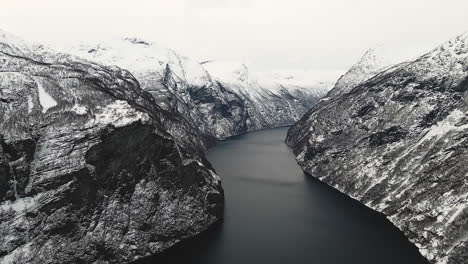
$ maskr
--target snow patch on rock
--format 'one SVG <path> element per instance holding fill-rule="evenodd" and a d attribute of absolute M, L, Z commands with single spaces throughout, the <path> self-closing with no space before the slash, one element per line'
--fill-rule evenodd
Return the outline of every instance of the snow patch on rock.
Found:
<path fill-rule="evenodd" d="M 98 124 L 101 125 L 107 125 L 111 124 L 116 127 L 122 127 L 135 122 L 140 121 L 144 124 L 150 120 L 148 114 L 140 112 L 131 107 L 129 103 L 125 101 L 121 100 L 116 100 L 116 101 L 106 106 L 102 109 L 100 113 L 96 114 L 94 119 L 88 124 L 90 126 Z"/>
<path fill-rule="evenodd" d="M 87 112 L 87 107 L 83 105 L 75 104 L 71 110 L 72 111 L 79 115 L 85 115 Z"/>
<path fill-rule="evenodd" d="M 449 132 L 454 130 L 458 131 L 462 131 L 463 130 L 468 129 L 468 124 L 460 125 L 456 125 L 458 124 L 466 117 L 465 113 L 457 109 L 455 109 L 442 121 L 432 126 L 425 136 L 422 138 L 421 142 L 427 140 L 428 140 L 434 137 L 440 137 L 447 134 Z"/>
<path fill-rule="evenodd" d="M 0 204 L 0 212 L 3 211 L 9 211 L 11 210 L 16 212 L 20 212 L 33 208 L 36 204 L 37 206 L 37 201 L 39 198 L 37 195 L 36 197 L 32 197 L 18 198 L 14 201 L 6 201 Z"/>
<path fill-rule="evenodd" d="M 40 81 L 36 78 L 35 77 L 35 81 L 37 85 L 39 97 L 39 101 L 42 107 L 42 113 L 46 113 L 48 110 L 49 109 L 57 105 L 57 103 L 53 97 L 49 95 L 42 85 Z"/>
<path fill-rule="evenodd" d="M 33 257 L 31 251 L 31 243 L 27 243 L 27 244 L 21 246 L 17 248 L 13 251 L 7 255 L 3 257 L 0 261 L 0 264 L 13 264 L 18 263 L 18 260 L 23 261 L 25 262 L 23 263 L 27 263 L 30 258 Z"/>
<path fill-rule="evenodd" d="M 27 100 L 28 104 L 28 113 L 31 113 L 34 106 L 33 99 L 32 101 L 32 96 L 30 95 L 28 95 L 28 102 Z"/>

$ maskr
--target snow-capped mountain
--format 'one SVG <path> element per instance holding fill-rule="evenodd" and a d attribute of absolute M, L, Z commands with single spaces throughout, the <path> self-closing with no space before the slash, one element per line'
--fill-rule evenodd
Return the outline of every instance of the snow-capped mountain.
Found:
<path fill-rule="evenodd" d="M 468 34 L 463 34 L 449 41 L 415 60 L 392 67 L 359 84 L 334 100 L 323 100 L 288 131 L 287 143 L 293 147 L 299 163 L 305 171 L 372 208 L 386 215 L 419 248 L 421 253 L 432 263 L 443 264 L 467 263 L 468 233 L 468 168 L 466 164 L 468 157 Z"/>
<path fill-rule="evenodd" d="M 364 81 L 370 78 L 397 63 L 397 62 L 390 54 L 387 48 L 383 46 L 379 46 L 367 50 L 364 55 L 360 58 L 358 62 L 351 67 L 344 75 L 340 77 L 333 88 L 327 96 L 329 98 L 334 98 L 348 92 L 352 89 Z"/>
<path fill-rule="evenodd" d="M 206 140 L 223 138 L 236 133 L 236 124 L 241 121 L 242 110 L 239 98 L 230 94 L 223 93 L 207 72 L 199 63 L 168 49 L 161 47 L 156 44 L 133 38 L 104 40 L 98 44 L 90 44 L 84 43 L 71 47 L 57 47 L 66 52 L 107 65 L 115 65 L 129 70 L 137 79 L 144 90 L 152 94 L 159 106 L 170 112 L 179 113 L 198 129 L 205 136 Z"/>
<path fill-rule="evenodd" d="M 333 83 L 322 81 L 309 82 L 302 80 L 296 80 L 293 76 L 289 75 L 285 77 L 278 74 L 271 74 L 251 72 L 245 64 L 240 64 L 229 62 L 210 61 L 203 64 L 213 78 L 222 86 L 230 90 L 241 97 L 246 105 L 248 118 L 246 121 L 248 131 L 271 127 L 283 126 L 292 124 L 317 103 L 321 97 L 325 95 L 331 87 Z"/>
<path fill-rule="evenodd" d="M 141 89 L 139 83 L 128 71 L 95 63 L 27 43 L 5 32 L 0 32 L 0 168 L 0 263 L 128 263 L 149 255 L 158 253 L 182 240 L 199 234 L 221 218 L 224 198 L 220 180 L 204 157 L 199 136 L 191 133 L 193 128 L 177 113 L 172 113 L 160 108 L 151 94 Z"/>
<path fill-rule="evenodd" d="M 327 71 L 305 70 L 286 70 L 284 71 L 260 72 L 254 73 L 257 77 L 259 84 L 267 88 L 272 86 L 283 87 L 291 89 L 298 88 L 305 88 L 317 94 L 317 96 L 323 96 L 323 94 L 328 92 L 334 85 L 342 72 L 340 71 Z"/>
<path fill-rule="evenodd" d="M 269 87 L 259 85 L 247 68 L 238 68 L 239 72 L 226 72 L 221 76 L 216 62 L 199 63 L 168 49 L 161 47 L 154 43 L 132 38 L 107 40 L 98 44 L 82 44 L 72 47 L 60 48 L 64 51 L 94 61 L 108 65 L 115 65 L 128 70 L 137 78 L 143 89 L 151 93 L 161 107 L 171 112 L 178 112 L 199 129 L 207 139 L 220 139 L 258 129 L 287 125 L 294 123 L 325 94 L 326 89 L 318 82 L 313 86 L 301 87 L 297 85 L 269 82 Z M 245 82 L 239 81 L 247 77 Z"/>

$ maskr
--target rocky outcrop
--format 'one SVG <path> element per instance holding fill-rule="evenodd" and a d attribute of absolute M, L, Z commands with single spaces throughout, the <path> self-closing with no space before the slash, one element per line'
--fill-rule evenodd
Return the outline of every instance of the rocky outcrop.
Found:
<path fill-rule="evenodd" d="M 0 263 L 126 263 L 161 251 L 184 239 L 200 233 L 222 217 L 223 195 L 219 179 L 203 156 L 204 148 L 198 128 L 190 124 L 179 114 L 159 107 L 154 96 L 140 88 L 138 81 L 127 70 L 105 66 L 51 51 L 43 47 L 28 44 L 6 33 L 0 32 L 0 175 Z"/>
<path fill-rule="evenodd" d="M 327 86 L 317 85 L 313 87 L 301 87 L 276 84 L 272 87 L 261 87 L 256 83 L 233 82 L 219 77 L 213 69 L 219 67 L 213 62 L 199 63 L 187 57 L 181 55 L 169 49 L 163 48 L 154 43 L 134 38 L 105 40 L 98 44 L 82 44 L 72 47 L 60 48 L 64 51 L 87 59 L 108 65 L 116 65 L 128 70 L 137 78 L 142 88 L 152 94 L 158 104 L 167 111 L 179 113 L 194 127 L 200 130 L 205 139 L 205 146 L 209 146 L 212 141 L 255 130 L 293 124 L 327 92 Z M 253 78 L 247 70 L 248 78 Z"/>
<path fill-rule="evenodd" d="M 451 40 L 414 61 L 397 65 L 352 88 L 347 92 L 331 100 L 325 100 L 311 110 L 295 125 L 288 132 L 287 143 L 293 148 L 299 163 L 305 171 L 372 208 L 386 215 L 419 248 L 421 253 L 433 263 L 444 264 L 468 263 L 468 199 L 468 168 L 466 164 L 468 157 L 468 34 Z"/>

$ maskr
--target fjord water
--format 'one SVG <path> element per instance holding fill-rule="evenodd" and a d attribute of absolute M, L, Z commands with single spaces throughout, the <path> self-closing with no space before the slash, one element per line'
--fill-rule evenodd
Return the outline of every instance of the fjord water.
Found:
<path fill-rule="evenodd" d="M 319 181 L 311 176 L 305 175 L 297 164 L 291 151 L 283 142 L 286 136 L 287 128 L 280 128 L 260 131 L 234 137 L 221 143 L 209 152 L 208 158 L 222 179 L 226 200 L 225 217 L 224 222 L 217 225 L 203 235 L 178 245 L 159 256 L 146 260 L 147 263 L 257 264 L 261 263 L 278 264 L 289 263 L 343 264 L 347 263 L 366 264 L 410 264 L 427 263 L 413 245 L 409 243 L 402 233 L 382 216 Z"/>

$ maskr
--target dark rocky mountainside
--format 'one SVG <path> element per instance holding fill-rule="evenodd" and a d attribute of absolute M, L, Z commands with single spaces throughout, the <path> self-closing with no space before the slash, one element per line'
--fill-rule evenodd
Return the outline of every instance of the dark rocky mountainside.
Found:
<path fill-rule="evenodd" d="M 332 96 L 327 100 L 323 100 L 290 129 L 286 141 L 293 148 L 299 163 L 305 171 L 372 208 L 386 215 L 419 248 L 421 253 L 433 263 L 444 264 L 468 263 L 468 165 L 468 76 L 468 34 L 455 38 L 415 60 L 397 65 L 376 75 L 339 96 Z"/>
<path fill-rule="evenodd" d="M 199 129 L 180 115 L 160 108 L 151 94 L 141 89 L 138 82 L 128 71 L 115 67 L 104 66 L 67 55 L 56 53 L 40 46 L 30 45 L 6 33 L 0 33 L 0 263 L 125 263 L 160 252 L 181 240 L 198 234 L 222 217 L 223 195 L 219 178 L 205 159 Z"/>

